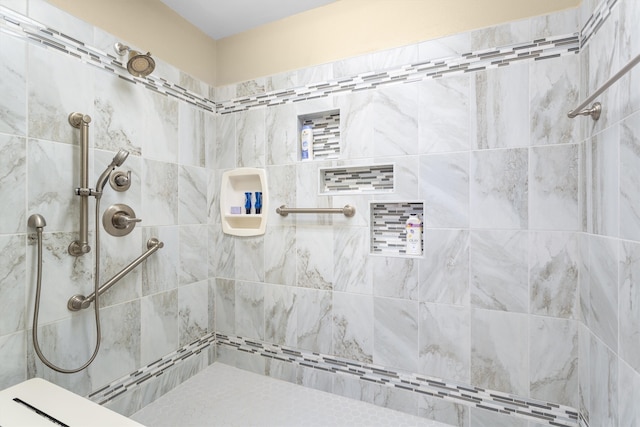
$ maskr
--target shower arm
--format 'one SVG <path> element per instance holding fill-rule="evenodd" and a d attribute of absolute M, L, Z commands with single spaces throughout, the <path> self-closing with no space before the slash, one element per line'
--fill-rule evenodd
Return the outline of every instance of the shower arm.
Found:
<path fill-rule="evenodd" d="M 164 243 L 155 238 L 152 238 L 147 241 L 147 251 L 142 254 L 101 286 L 98 290 L 98 295 L 101 295 L 109 289 L 116 283 L 123 278 L 151 255 L 164 246 Z M 94 291 L 86 297 L 85 296 L 78 294 L 72 296 L 68 301 L 67 307 L 71 311 L 77 311 L 88 308 L 95 299 L 96 295 Z"/>
<path fill-rule="evenodd" d="M 90 116 L 75 112 L 70 114 L 68 118 L 70 125 L 81 130 L 80 151 L 81 160 L 80 177 L 80 187 L 76 189 L 76 194 L 81 197 L 80 216 L 80 235 L 78 240 L 74 241 L 69 245 L 68 250 L 69 254 L 78 257 L 90 252 L 91 248 L 88 242 L 88 197 L 92 195 L 92 191 L 89 187 L 88 179 L 89 147 L 89 124 L 91 120 Z"/>

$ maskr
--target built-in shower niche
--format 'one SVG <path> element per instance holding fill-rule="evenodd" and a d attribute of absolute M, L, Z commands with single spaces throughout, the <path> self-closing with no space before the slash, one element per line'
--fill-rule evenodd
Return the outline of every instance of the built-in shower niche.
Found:
<path fill-rule="evenodd" d="M 380 164 L 378 165 L 348 166 L 341 167 L 323 168 L 319 168 L 320 181 L 319 194 L 328 195 L 390 193 L 394 192 L 394 176 L 395 164 Z"/>
<path fill-rule="evenodd" d="M 256 168 L 238 168 L 223 172 L 221 181 L 220 204 L 222 228 L 224 233 L 239 236 L 253 236 L 265 234 L 268 211 L 268 196 L 265 170 Z M 250 213 L 246 213 L 245 202 L 246 198 L 245 193 L 251 193 L 251 204 Z M 262 196 L 262 205 L 258 214 L 256 207 L 256 192 L 260 192 Z"/>
<path fill-rule="evenodd" d="M 312 113 L 298 116 L 298 159 L 301 159 L 300 138 L 302 127 L 306 125 L 311 126 L 313 133 L 313 160 L 339 159 L 340 155 L 340 110 L 331 110 L 329 111 Z"/>
<path fill-rule="evenodd" d="M 370 202 L 370 253 L 373 255 L 406 257 L 410 258 L 421 257 L 424 252 L 424 231 L 421 236 L 422 244 L 421 255 L 408 255 L 406 251 L 406 221 L 412 215 L 416 215 L 424 222 L 424 202 L 420 201 L 401 201 L 397 202 Z"/>

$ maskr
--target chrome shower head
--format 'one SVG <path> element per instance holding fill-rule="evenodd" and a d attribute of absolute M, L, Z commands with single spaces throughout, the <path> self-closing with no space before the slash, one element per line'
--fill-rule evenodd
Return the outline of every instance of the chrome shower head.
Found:
<path fill-rule="evenodd" d="M 114 157 L 111 162 L 97 180 L 96 187 L 97 194 L 101 194 L 109 179 L 111 172 L 117 167 L 121 166 L 127 158 L 129 154 L 128 150 L 120 149 Z"/>
<path fill-rule="evenodd" d="M 137 51 L 133 50 L 130 47 L 117 42 L 114 47 L 118 55 L 123 56 L 128 52 L 127 70 L 131 74 L 137 77 L 143 77 L 147 76 L 153 72 L 155 68 L 155 62 L 151 56 L 150 52 L 143 54 Z"/>
<path fill-rule="evenodd" d="M 120 149 L 117 154 L 113 157 L 112 164 L 116 167 L 118 167 L 122 165 L 127 158 L 130 153 L 126 150 L 122 149 Z"/>

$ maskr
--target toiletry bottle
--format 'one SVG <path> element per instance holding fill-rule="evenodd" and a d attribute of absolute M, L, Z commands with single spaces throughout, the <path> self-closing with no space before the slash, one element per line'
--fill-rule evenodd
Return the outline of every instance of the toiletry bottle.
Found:
<path fill-rule="evenodd" d="M 251 201 L 252 203 L 251 197 L 252 193 L 250 192 L 245 192 L 245 210 L 246 214 L 250 214 L 251 212 L 251 205 L 252 207 Z"/>
<path fill-rule="evenodd" d="M 411 215 L 406 222 L 406 255 L 422 255 L 422 222 L 417 215 Z"/>
<path fill-rule="evenodd" d="M 262 192 L 258 191 L 256 191 L 255 194 L 255 212 L 256 214 L 260 214 L 261 213 L 262 201 Z"/>
<path fill-rule="evenodd" d="M 303 125 L 301 132 L 301 160 L 313 160 L 313 132 L 312 127 L 308 125 Z"/>

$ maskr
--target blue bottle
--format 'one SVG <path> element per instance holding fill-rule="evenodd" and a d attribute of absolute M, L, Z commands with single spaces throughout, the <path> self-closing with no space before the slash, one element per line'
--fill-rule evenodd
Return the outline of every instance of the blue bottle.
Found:
<path fill-rule="evenodd" d="M 251 198 L 252 193 L 250 192 L 245 192 L 245 206 L 246 214 L 250 214 L 251 212 Z"/>
<path fill-rule="evenodd" d="M 256 214 L 260 214 L 261 213 L 262 201 L 262 192 L 256 191 L 255 196 L 256 194 L 255 205 L 255 212 Z"/>

